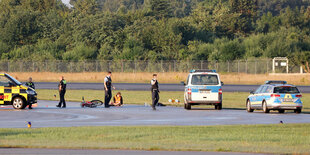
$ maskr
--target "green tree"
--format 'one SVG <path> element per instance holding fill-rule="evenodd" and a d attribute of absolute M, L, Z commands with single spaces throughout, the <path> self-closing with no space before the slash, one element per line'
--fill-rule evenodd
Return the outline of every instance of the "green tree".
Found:
<path fill-rule="evenodd" d="M 149 6 L 152 12 L 152 15 L 156 17 L 156 19 L 160 19 L 167 18 L 172 16 L 172 12 L 171 8 L 172 9 L 169 1 L 167 0 L 150 0 L 150 6 Z"/>

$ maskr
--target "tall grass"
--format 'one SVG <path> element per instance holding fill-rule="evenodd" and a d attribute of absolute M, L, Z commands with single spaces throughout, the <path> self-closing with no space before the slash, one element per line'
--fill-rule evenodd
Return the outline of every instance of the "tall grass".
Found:
<path fill-rule="evenodd" d="M 283 74 L 279 75 L 259 74 L 249 74 L 239 73 L 241 74 L 233 73 L 220 73 L 221 80 L 226 84 L 261 84 L 268 80 L 284 80 L 291 84 L 300 85 L 310 85 L 310 74 Z M 24 72 L 22 73 L 16 72 L 14 73 L 8 73 L 11 75 L 21 81 L 27 81 L 28 78 L 31 77 L 33 78 L 34 82 L 58 82 L 60 76 L 64 75 L 68 82 L 103 82 L 106 75 L 106 73 L 102 72 L 93 72 L 71 73 L 63 73 L 41 72 Z M 128 83 L 149 83 L 153 73 L 149 73 L 145 72 L 141 73 L 130 73 L 112 73 L 113 82 Z M 164 73 L 158 73 L 158 79 L 160 83 L 178 83 L 181 81 L 185 81 L 189 73 L 179 72 L 166 72 Z"/>

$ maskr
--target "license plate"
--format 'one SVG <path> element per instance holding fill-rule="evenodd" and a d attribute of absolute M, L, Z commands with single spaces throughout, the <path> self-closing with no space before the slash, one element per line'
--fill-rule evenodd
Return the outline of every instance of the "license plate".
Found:
<path fill-rule="evenodd" d="M 293 99 L 289 98 L 285 98 L 284 97 L 283 102 L 293 102 Z"/>
<path fill-rule="evenodd" d="M 200 93 L 205 93 L 210 94 L 212 92 L 209 90 L 200 90 Z"/>

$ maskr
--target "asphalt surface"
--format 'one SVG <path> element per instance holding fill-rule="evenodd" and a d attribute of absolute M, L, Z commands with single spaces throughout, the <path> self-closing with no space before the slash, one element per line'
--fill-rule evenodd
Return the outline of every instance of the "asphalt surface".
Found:
<path fill-rule="evenodd" d="M 104 154 L 115 155 L 146 155 L 144 154 L 153 155 L 189 155 L 187 154 L 194 155 L 243 155 L 247 155 L 251 153 L 243 153 L 223 152 L 197 152 L 177 151 L 146 151 L 126 150 L 89 150 L 69 149 L 30 149 L 10 148 L 0 148 L 0 154 L 32 154 L 30 155 L 39 154 L 50 154 L 54 155 L 55 154 L 62 155 L 66 155 L 70 154 L 74 155 L 79 154 L 85 155 L 86 154 L 96 154 L 100 155 Z"/>
<path fill-rule="evenodd" d="M 142 91 L 146 91 L 150 90 L 150 84 L 142 83 L 113 83 L 117 90 L 125 90 Z M 68 83 L 67 85 L 67 89 L 71 89 L 90 90 L 103 90 L 104 86 L 103 83 Z M 249 92 L 253 90 L 255 90 L 260 86 L 258 85 L 224 85 L 223 87 L 223 91 L 226 92 Z M 178 84 L 160 84 L 160 90 L 165 91 L 184 91 L 184 85 Z M 58 83 L 52 82 L 37 82 L 36 84 L 35 82 L 36 88 L 37 89 L 57 89 Z M 303 93 L 310 93 L 310 86 L 298 86 L 299 90 Z"/>
<path fill-rule="evenodd" d="M 159 125 L 179 125 L 183 126 L 196 125 L 223 125 L 246 124 L 276 124 L 282 121 L 285 123 L 310 123 L 310 114 L 296 114 L 291 111 L 281 114 L 277 112 L 271 112 L 270 114 L 266 114 L 261 111 L 256 111 L 253 113 L 248 113 L 244 110 L 240 110 L 224 109 L 220 111 L 214 110 L 214 106 L 205 106 L 211 109 L 196 109 L 188 111 L 180 107 L 173 107 L 169 106 L 165 107 L 158 107 L 158 110 L 154 111 L 149 106 L 139 105 L 125 105 L 122 107 L 112 107 L 107 109 L 102 107 L 92 108 L 81 108 L 79 102 L 69 102 L 66 109 L 59 109 L 54 106 L 58 103 L 55 101 L 39 101 L 39 105 L 32 110 L 15 110 L 10 106 L 0 108 L 0 128 L 25 128 L 27 125 L 27 121 L 32 122 L 32 127 L 36 128 L 41 127 L 61 127 L 84 126 L 136 126 Z"/>

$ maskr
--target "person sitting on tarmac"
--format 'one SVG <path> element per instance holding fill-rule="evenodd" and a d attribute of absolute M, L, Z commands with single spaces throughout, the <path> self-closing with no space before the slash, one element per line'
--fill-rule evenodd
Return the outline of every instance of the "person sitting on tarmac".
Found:
<path fill-rule="evenodd" d="M 122 106 L 123 104 L 123 97 L 122 97 L 120 92 L 118 92 L 113 98 L 113 102 L 111 102 L 110 106 Z"/>

